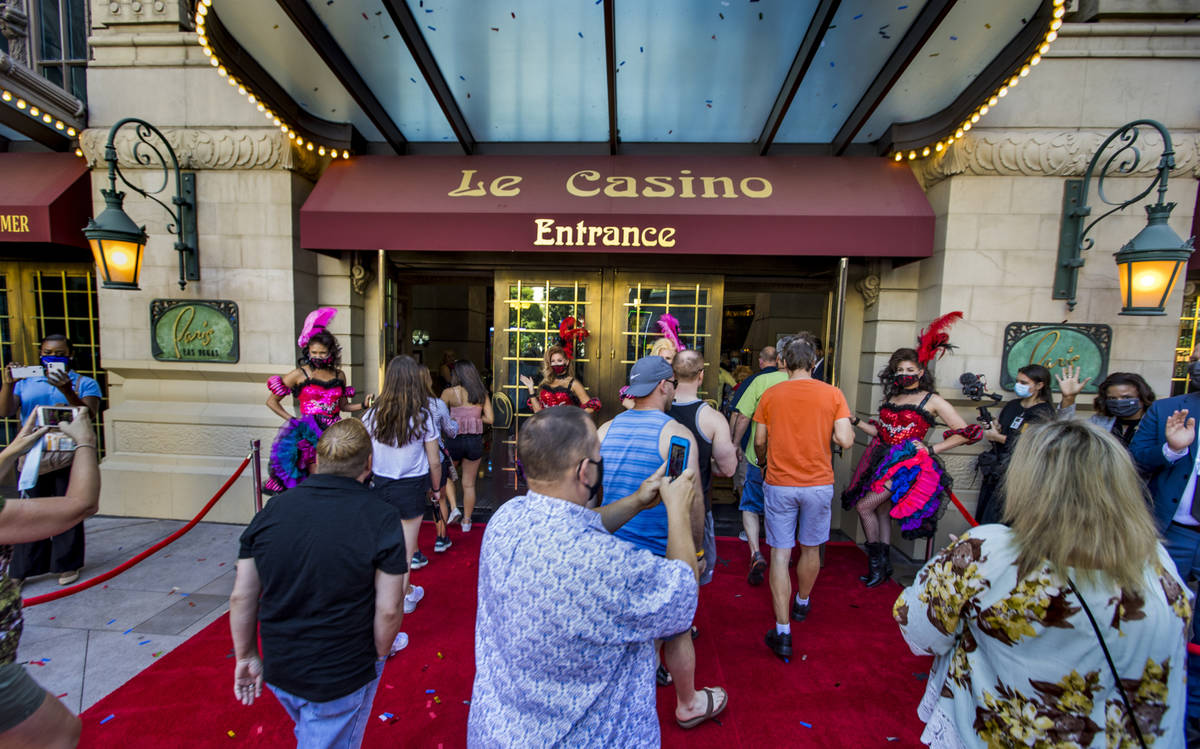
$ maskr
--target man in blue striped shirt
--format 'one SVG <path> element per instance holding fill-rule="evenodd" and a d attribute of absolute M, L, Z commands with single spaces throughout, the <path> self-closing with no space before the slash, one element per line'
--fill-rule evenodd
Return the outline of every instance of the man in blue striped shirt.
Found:
<path fill-rule="evenodd" d="M 649 356 L 636 361 L 630 371 L 627 395 L 635 401 L 634 406 L 600 427 L 601 453 L 605 468 L 603 480 L 603 504 L 607 505 L 635 493 L 639 486 L 663 466 L 667 459 L 671 439 L 676 436 L 689 444 L 685 469 L 695 476 L 697 494 L 702 494 L 698 476 L 696 443 L 690 431 L 666 414 L 673 401 L 677 384 L 672 366 L 661 356 Z M 725 690 L 717 686 L 697 690 L 694 685 L 695 655 L 689 627 L 680 633 L 664 642 L 662 660 L 675 685 L 677 701 L 676 720 L 683 727 L 690 728 L 719 713 L 728 701 Z M 613 533 L 618 537 L 661 557 L 667 553 L 668 521 L 666 508 L 660 504 L 641 511 Z M 696 547 L 701 548 L 705 518 L 703 501 L 692 507 L 691 526 Z M 712 565 L 715 560 L 699 559 L 702 566 Z"/>

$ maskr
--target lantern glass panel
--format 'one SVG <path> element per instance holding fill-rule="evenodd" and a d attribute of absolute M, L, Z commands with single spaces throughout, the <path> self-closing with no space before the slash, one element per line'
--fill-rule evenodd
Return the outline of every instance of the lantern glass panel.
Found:
<path fill-rule="evenodd" d="M 1121 298 L 1125 309 L 1152 310 L 1162 310 L 1165 301 L 1169 297 L 1178 278 L 1178 267 L 1182 261 L 1174 260 L 1135 260 L 1119 264 L 1118 274 Z"/>

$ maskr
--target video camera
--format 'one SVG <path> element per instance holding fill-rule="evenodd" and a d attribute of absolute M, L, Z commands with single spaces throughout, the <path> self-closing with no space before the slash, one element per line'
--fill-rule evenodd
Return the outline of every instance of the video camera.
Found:
<path fill-rule="evenodd" d="M 959 379 L 963 395 L 974 401 L 980 401 L 986 398 L 996 403 L 1003 401 L 1003 396 L 996 393 L 987 392 L 986 376 L 967 372 L 961 375 Z M 979 414 L 977 421 L 986 426 L 990 426 L 994 420 L 986 405 L 977 407 Z"/>

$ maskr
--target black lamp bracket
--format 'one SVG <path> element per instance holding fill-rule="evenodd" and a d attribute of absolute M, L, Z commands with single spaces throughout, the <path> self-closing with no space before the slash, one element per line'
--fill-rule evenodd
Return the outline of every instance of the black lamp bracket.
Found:
<path fill-rule="evenodd" d="M 160 205 L 171 216 L 171 223 L 167 225 L 167 231 L 176 236 L 174 249 L 179 252 L 180 288 L 185 288 L 187 282 L 200 280 L 198 257 L 198 234 L 196 214 L 195 174 L 181 172 L 175 152 L 163 134 L 148 122 L 135 118 L 125 118 L 114 124 L 110 130 L 105 148 L 105 157 L 109 170 L 109 189 L 100 191 L 106 196 L 118 195 L 116 183 L 117 177 L 128 188 Z M 131 151 L 135 162 L 144 167 L 161 169 L 162 183 L 154 189 L 147 190 L 129 181 L 121 171 L 115 143 L 116 134 L 123 126 L 133 124 L 136 138 Z M 156 196 L 164 191 L 174 176 L 175 193 L 171 200 L 172 207 Z"/>
<path fill-rule="evenodd" d="M 1090 161 L 1082 179 L 1067 180 L 1065 184 L 1060 230 L 1059 246 L 1052 298 L 1067 300 L 1068 309 L 1073 310 L 1076 305 L 1078 271 L 1085 263 L 1082 253 L 1092 248 L 1095 240 L 1088 236 L 1095 225 L 1105 218 L 1141 200 L 1157 189 L 1157 205 L 1164 206 L 1169 172 L 1175 165 L 1175 155 L 1170 134 L 1162 124 L 1154 120 L 1140 119 L 1125 124 L 1107 136 Z M 1106 176 L 1131 174 L 1141 166 L 1142 153 L 1138 140 L 1142 127 L 1156 129 L 1162 138 L 1163 149 L 1154 178 L 1146 188 L 1135 196 L 1123 201 L 1110 200 L 1105 191 Z M 1102 158 L 1115 140 L 1119 147 L 1104 159 L 1096 179 L 1096 194 L 1101 203 L 1111 208 L 1085 224 L 1092 211 L 1088 203 L 1088 187 Z"/>

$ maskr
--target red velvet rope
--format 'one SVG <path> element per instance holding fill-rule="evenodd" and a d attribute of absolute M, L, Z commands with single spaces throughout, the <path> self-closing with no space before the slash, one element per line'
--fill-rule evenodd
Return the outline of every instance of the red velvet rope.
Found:
<path fill-rule="evenodd" d="M 195 517 L 184 526 L 153 546 L 114 568 L 93 578 L 69 587 L 23 600 L 22 606 L 26 608 L 59 599 L 87 589 L 106 581 L 127 570 L 159 551 L 185 534 L 203 519 L 216 503 L 240 476 L 252 459 L 248 455 L 231 476 Z"/>

